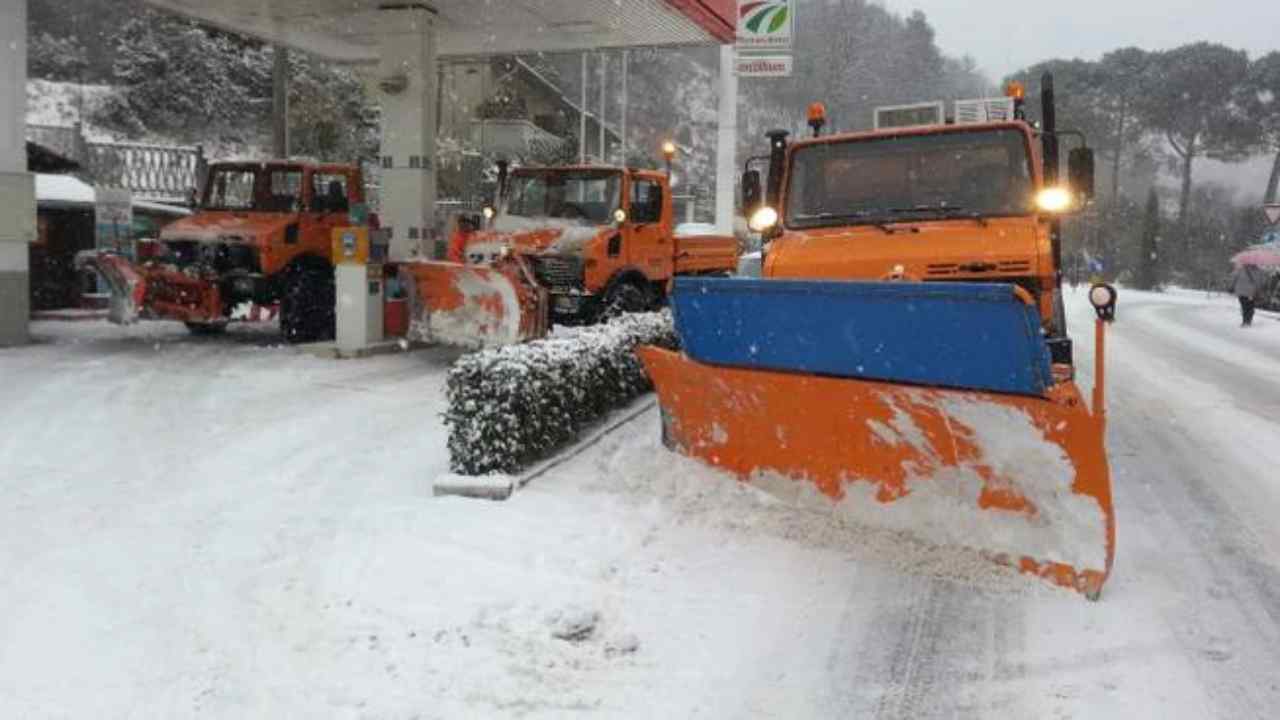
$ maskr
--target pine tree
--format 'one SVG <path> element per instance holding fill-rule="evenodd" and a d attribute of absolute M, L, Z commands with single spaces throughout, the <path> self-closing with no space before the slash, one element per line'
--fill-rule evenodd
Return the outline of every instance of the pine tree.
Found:
<path fill-rule="evenodd" d="M 56 37 L 44 31 L 36 35 L 31 36 L 28 51 L 29 77 L 57 81 L 77 81 L 82 79 L 88 66 L 88 53 L 76 36 Z"/>
<path fill-rule="evenodd" d="M 113 69 L 116 82 L 123 85 L 123 98 L 107 108 L 107 121 L 188 142 L 208 141 L 212 137 L 241 142 L 261 136 L 266 125 L 270 94 L 270 52 L 260 44 L 150 10 L 126 22 L 115 39 L 116 57 Z"/>
<path fill-rule="evenodd" d="M 1144 214 L 1140 247 L 1140 255 L 1137 265 L 1136 286 L 1143 290 L 1154 290 L 1159 288 L 1160 281 L 1158 237 L 1160 228 L 1159 201 L 1155 189 L 1149 190 Z"/>

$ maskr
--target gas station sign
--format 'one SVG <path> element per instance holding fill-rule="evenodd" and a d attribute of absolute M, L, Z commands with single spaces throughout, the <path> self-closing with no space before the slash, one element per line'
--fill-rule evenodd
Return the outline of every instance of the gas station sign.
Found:
<path fill-rule="evenodd" d="M 792 76 L 793 56 L 789 54 L 769 55 L 747 55 L 739 54 L 734 65 L 735 74 L 741 77 L 772 78 L 788 77 Z"/>
<path fill-rule="evenodd" d="M 738 0 L 737 37 L 736 47 L 737 57 L 734 63 L 734 74 L 740 77 L 767 78 L 791 77 L 794 59 L 791 54 L 796 0 Z"/>
<path fill-rule="evenodd" d="M 738 7 L 737 36 L 737 49 L 742 50 L 769 51 L 788 50 L 792 47 L 795 0 L 739 0 Z"/>

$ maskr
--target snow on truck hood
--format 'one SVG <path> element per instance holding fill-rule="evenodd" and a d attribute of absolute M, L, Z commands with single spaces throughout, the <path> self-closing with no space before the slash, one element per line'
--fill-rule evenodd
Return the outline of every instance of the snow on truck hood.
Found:
<path fill-rule="evenodd" d="M 281 232 L 289 225 L 298 222 L 297 216 L 271 213 L 243 213 L 219 211 L 215 212 L 202 212 L 194 216 L 176 221 L 166 226 L 160 233 L 160 239 L 164 241 L 191 240 L 199 242 L 214 242 L 230 237 L 238 238 L 247 241 Z"/>
<path fill-rule="evenodd" d="M 553 254 L 566 254 L 580 252 L 586 244 L 611 228 L 606 225 L 597 225 L 561 218 L 528 218 L 517 216 L 503 215 L 496 218 L 490 232 L 477 234 L 476 238 L 469 244 L 469 248 L 476 244 L 497 242 L 508 244 L 523 251 Z"/>

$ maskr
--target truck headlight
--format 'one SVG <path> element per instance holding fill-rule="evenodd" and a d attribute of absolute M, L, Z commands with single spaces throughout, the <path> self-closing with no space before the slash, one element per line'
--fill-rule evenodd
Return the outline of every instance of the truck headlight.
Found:
<path fill-rule="evenodd" d="M 749 220 L 748 224 L 751 230 L 755 232 L 763 232 L 775 226 L 778 221 L 778 212 L 769 206 L 763 206 L 755 211 Z"/>
<path fill-rule="evenodd" d="M 1038 208 L 1044 212 L 1055 213 L 1060 213 L 1070 208 L 1072 204 L 1072 199 L 1070 194 L 1066 189 L 1059 187 L 1049 187 L 1041 190 L 1036 197 L 1036 203 Z"/>

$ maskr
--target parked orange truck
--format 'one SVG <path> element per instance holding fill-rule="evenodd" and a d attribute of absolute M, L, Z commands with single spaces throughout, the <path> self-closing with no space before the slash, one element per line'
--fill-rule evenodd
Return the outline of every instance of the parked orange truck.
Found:
<path fill-rule="evenodd" d="M 282 336 L 292 343 L 333 337 L 335 292 L 331 248 L 332 230 L 352 224 L 351 210 L 364 201 L 361 173 L 355 166 L 273 161 L 211 164 L 197 213 L 163 228 L 153 256 L 131 260 L 121 255 L 95 252 L 81 253 L 78 264 L 95 269 L 112 289 L 111 320 L 128 324 L 141 318 L 179 320 L 195 333 L 221 332 L 230 321 L 260 317 L 255 308 L 279 308 Z"/>
<path fill-rule="evenodd" d="M 490 264 L 512 254 L 527 261 L 538 284 L 549 292 L 551 320 L 563 323 L 590 322 L 611 314 L 653 309 L 664 304 L 672 278 L 678 275 L 729 275 L 736 269 L 740 247 L 735 237 L 715 235 L 677 236 L 674 232 L 673 203 L 668 173 L 608 166 L 520 167 L 507 178 L 505 170 L 500 170 L 498 207 L 485 208 L 489 227 L 471 236 L 464 252 L 469 264 Z"/>

